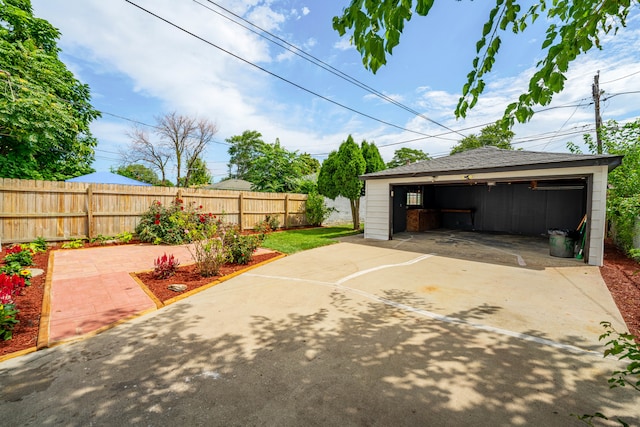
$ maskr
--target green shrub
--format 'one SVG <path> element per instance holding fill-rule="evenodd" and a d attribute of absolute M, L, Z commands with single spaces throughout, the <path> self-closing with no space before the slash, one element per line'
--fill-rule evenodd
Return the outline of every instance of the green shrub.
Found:
<path fill-rule="evenodd" d="M 263 241 L 263 235 L 245 235 L 241 234 L 237 226 L 233 226 L 228 229 L 225 234 L 224 243 L 230 254 L 231 262 L 242 265 L 248 264 L 252 259 L 254 253 Z"/>
<path fill-rule="evenodd" d="M 164 206 L 158 201 L 154 201 L 148 211 L 143 214 L 140 221 L 136 227 L 136 231 L 141 241 L 157 244 L 163 243 L 173 245 L 177 245 L 189 243 L 194 240 L 193 233 L 198 232 L 217 225 L 218 221 L 215 215 L 200 212 L 202 207 L 196 207 L 194 203 L 185 206 L 184 201 L 177 197 L 169 206 Z"/>
<path fill-rule="evenodd" d="M 280 224 L 276 216 L 272 215 L 265 215 L 265 219 L 255 225 L 253 229 L 256 233 L 263 235 L 263 236 L 273 231 L 277 230 Z"/>
<path fill-rule="evenodd" d="M 123 243 L 125 244 L 130 242 L 133 238 L 133 234 L 129 232 L 123 232 L 116 235 L 115 238 L 119 243 Z"/>
<path fill-rule="evenodd" d="M 19 275 L 22 270 L 23 270 L 23 266 L 18 262 L 12 261 L 14 262 L 9 262 L 4 265 L 0 268 L 0 274 L 5 273 L 3 274 L 10 275 Z"/>
<path fill-rule="evenodd" d="M 43 237 L 37 237 L 34 241 L 27 244 L 28 245 L 22 245 L 25 247 L 30 249 L 34 254 L 37 253 L 46 251 L 48 247 L 48 245 L 46 241 Z"/>
<path fill-rule="evenodd" d="M 31 250 L 27 248 L 23 248 L 20 244 L 7 249 L 7 254 L 4 259 L 5 263 L 9 264 L 14 262 L 19 264 L 22 266 L 29 266 L 33 264 L 33 254 Z"/>
<path fill-rule="evenodd" d="M 97 243 L 100 245 L 106 245 L 106 244 L 110 239 L 111 241 L 111 237 L 102 235 L 103 234 L 99 234 L 98 236 L 89 240 L 90 243 Z"/>
<path fill-rule="evenodd" d="M 4 304 L 0 303 L 0 340 L 10 340 L 12 336 L 15 325 L 20 322 L 15 318 L 19 312 L 16 308 L 14 304 Z"/>
<path fill-rule="evenodd" d="M 231 260 L 231 255 L 227 247 L 224 243 L 225 237 L 225 231 L 224 227 L 213 226 L 200 230 L 196 230 L 194 233 L 193 250 L 190 249 L 197 266 L 200 274 L 204 277 L 208 277 L 218 275 L 222 266 Z"/>
<path fill-rule="evenodd" d="M 308 194 L 306 204 L 306 217 L 309 225 L 320 226 L 335 210 L 335 208 L 331 208 L 326 205 L 324 196 L 323 196 L 316 192 Z"/>
<path fill-rule="evenodd" d="M 620 361 L 624 360 L 629 362 L 624 369 L 614 371 L 608 380 L 609 388 L 624 387 L 629 386 L 636 391 L 640 393 L 640 347 L 637 341 L 639 338 L 629 333 L 620 333 L 613 328 L 610 322 L 602 321 L 601 325 L 605 328 L 605 332 L 599 337 L 599 341 L 608 340 L 605 345 L 604 357 L 611 356 L 615 357 Z M 593 414 L 573 415 L 587 424 L 592 426 L 595 419 L 613 420 L 624 426 L 629 426 L 626 422 L 618 417 L 613 418 L 605 415 L 599 412 Z"/>
<path fill-rule="evenodd" d="M 84 247 L 84 240 L 82 239 L 78 239 L 63 243 L 61 246 L 62 249 L 76 249 Z"/>

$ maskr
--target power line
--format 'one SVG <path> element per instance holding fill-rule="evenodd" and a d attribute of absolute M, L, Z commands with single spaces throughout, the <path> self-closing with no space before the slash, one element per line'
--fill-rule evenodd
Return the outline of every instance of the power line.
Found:
<path fill-rule="evenodd" d="M 234 17 L 243 21 L 252 27 L 257 28 L 260 32 L 252 29 L 209 7 L 196 0 L 192 0 L 197 4 L 237 25 L 282 48 L 317 66 L 354 85 L 400 108 L 449 131 L 463 137 L 467 136 L 458 131 L 450 128 L 403 104 L 342 71 L 325 62 L 313 55 L 301 49 L 267 30 L 236 14 L 230 10 L 211 0 L 206 0 L 210 3 L 223 10 Z M 274 39 L 271 39 L 263 34 L 267 34 Z"/>
<path fill-rule="evenodd" d="M 431 138 L 434 136 L 402 127 L 375 117 L 340 103 L 311 90 L 262 67 L 223 48 L 166 19 L 146 9 L 130 0 L 124 1 L 152 16 L 195 38 L 243 62 L 268 74 L 293 86 L 312 95 L 322 99 L 328 102 L 357 114 L 375 121 L 397 129 Z"/>
<path fill-rule="evenodd" d="M 546 144 L 543 148 L 543 150 L 552 142 L 558 134 L 567 124 L 575 114 L 580 106 L 581 106 L 579 103 L 571 114 L 565 121 L 560 128 L 556 131 L 554 135 Z"/>
<path fill-rule="evenodd" d="M 635 94 L 640 93 L 640 91 L 627 91 L 629 92 L 624 92 L 612 94 L 609 96 L 605 98 L 603 98 L 603 101 L 607 101 L 612 98 L 617 96 L 631 94 Z"/>
<path fill-rule="evenodd" d="M 621 80 L 635 75 L 640 74 L 640 70 L 633 73 L 626 75 L 622 77 L 611 80 L 606 82 L 602 82 L 601 84 L 607 84 Z"/>

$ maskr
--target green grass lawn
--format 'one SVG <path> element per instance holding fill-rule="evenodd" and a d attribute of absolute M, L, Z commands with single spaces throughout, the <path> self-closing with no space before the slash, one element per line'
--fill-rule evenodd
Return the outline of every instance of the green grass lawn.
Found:
<path fill-rule="evenodd" d="M 351 226 L 343 226 L 321 227 L 316 228 L 295 230 L 291 230 L 274 233 L 268 235 L 261 246 L 287 254 L 293 254 L 293 253 L 318 247 L 332 244 L 337 242 L 336 238 L 362 233 L 359 231 L 353 230 Z"/>

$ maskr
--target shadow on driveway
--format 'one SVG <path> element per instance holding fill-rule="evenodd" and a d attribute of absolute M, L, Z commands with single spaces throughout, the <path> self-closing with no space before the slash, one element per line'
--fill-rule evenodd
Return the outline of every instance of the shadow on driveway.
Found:
<path fill-rule="evenodd" d="M 640 402 L 629 390 L 609 389 L 606 380 L 613 364 L 589 355 L 577 355 L 514 338 L 418 317 L 398 308 L 365 300 L 331 287 L 310 287 L 296 283 L 261 283 L 238 278 L 89 340 L 36 353 L 0 364 L 0 408 L 5 425 L 272 425 L 287 426 L 310 425 L 583 425 L 570 415 L 596 412 L 622 416 L 631 425 L 640 423 L 637 412 Z M 432 309 L 427 301 L 411 292 L 390 289 L 381 295 L 398 303 Z M 482 305 L 447 315 L 480 321 L 500 308 Z M 274 294 L 267 304 L 262 295 Z"/>

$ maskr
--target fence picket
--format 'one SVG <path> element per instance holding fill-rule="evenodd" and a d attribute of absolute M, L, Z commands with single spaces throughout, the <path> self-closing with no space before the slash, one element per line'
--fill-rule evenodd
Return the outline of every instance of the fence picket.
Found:
<path fill-rule="evenodd" d="M 61 241 L 79 238 L 91 238 L 99 235 L 112 236 L 124 232 L 134 232 L 140 216 L 155 200 L 168 205 L 178 196 L 186 203 L 194 203 L 197 207 L 202 206 L 202 211 L 223 217 L 226 222 L 238 224 L 244 229 L 251 229 L 267 215 L 275 216 L 283 227 L 306 226 L 305 206 L 307 195 L 291 193 L 267 193 L 185 188 L 130 186 L 126 185 L 75 183 L 0 178 L 0 240 L 2 244 L 33 241 L 37 236 L 49 241 Z"/>

